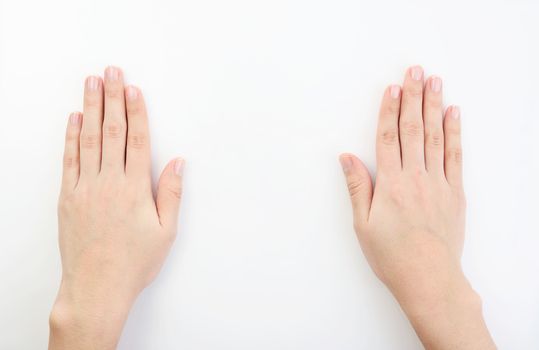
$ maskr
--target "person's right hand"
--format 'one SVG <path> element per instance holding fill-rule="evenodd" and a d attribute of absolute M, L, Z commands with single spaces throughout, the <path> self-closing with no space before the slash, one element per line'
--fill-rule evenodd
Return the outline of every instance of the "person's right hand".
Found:
<path fill-rule="evenodd" d="M 489 349 L 495 347 L 482 318 L 480 299 L 470 286 L 462 272 L 460 262 L 464 236 L 465 212 L 465 200 L 462 182 L 462 154 L 460 138 L 460 112 L 458 107 L 449 107 L 444 114 L 442 100 L 442 80 L 437 77 L 430 77 L 425 85 L 421 66 L 408 69 L 402 88 L 394 84 L 386 89 L 380 110 L 376 149 L 378 170 L 374 190 L 369 172 L 358 158 L 349 154 L 342 154 L 340 159 L 346 178 L 354 211 L 354 226 L 362 248 L 374 272 L 387 286 L 398 300 L 425 346 L 437 349 Z"/>

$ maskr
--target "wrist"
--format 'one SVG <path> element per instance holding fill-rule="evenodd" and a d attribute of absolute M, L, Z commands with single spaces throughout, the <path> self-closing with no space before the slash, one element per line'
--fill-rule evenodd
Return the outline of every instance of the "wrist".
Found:
<path fill-rule="evenodd" d="M 455 276 L 441 278 L 445 283 L 433 283 L 430 290 L 422 290 L 417 297 L 409 298 L 397 298 L 404 312 L 424 345 L 426 349 L 439 348 L 443 343 L 447 348 L 458 347 L 464 349 L 496 349 L 485 323 L 482 312 L 482 302 L 480 297 L 473 289 L 460 270 Z"/>
<path fill-rule="evenodd" d="M 94 348 L 107 349 L 115 349 L 132 304 L 135 298 L 131 296 L 115 294 L 112 290 L 109 294 L 98 294 L 87 290 L 83 293 L 79 293 L 75 289 L 62 285 L 49 317 L 50 333 L 50 340 L 49 349 L 69 349 L 76 345 L 78 349 Z"/>
<path fill-rule="evenodd" d="M 448 314 L 449 311 L 460 309 L 481 313 L 482 305 L 480 297 L 471 286 L 459 267 L 458 271 L 449 272 L 445 275 L 439 274 L 430 277 L 425 280 L 416 282 L 405 288 L 400 289 L 394 293 L 401 306 L 409 318 L 424 318 L 430 315 L 441 314 Z"/>

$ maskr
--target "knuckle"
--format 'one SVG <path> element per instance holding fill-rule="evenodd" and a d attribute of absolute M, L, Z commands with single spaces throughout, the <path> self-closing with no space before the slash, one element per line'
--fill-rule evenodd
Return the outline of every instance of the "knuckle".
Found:
<path fill-rule="evenodd" d="M 113 86 L 109 86 L 105 88 L 105 96 L 108 98 L 115 99 L 123 97 L 123 89 L 118 88 L 120 87 Z"/>
<path fill-rule="evenodd" d="M 401 131 L 403 135 L 409 136 L 413 136 L 415 137 L 424 135 L 423 134 L 423 126 L 421 122 L 415 121 L 405 121 L 401 122 Z"/>
<path fill-rule="evenodd" d="M 456 125 L 452 125 L 450 126 L 446 126 L 445 129 L 445 133 L 449 135 L 455 136 L 459 136 L 461 132 L 460 127 L 461 126 Z"/>
<path fill-rule="evenodd" d="M 129 148 L 140 150 L 140 149 L 144 149 L 147 145 L 148 144 L 146 136 L 141 134 L 129 134 L 128 137 L 127 143 Z"/>
<path fill-rule="evenodd" d="M 454 192 L 454 195 L 455 201 L 460 208 L 465 208 L 467 204 L 467 203 L 464 191 L 462 188 L 460 188 Z"/>
<path fill-rule="evenodd" d="M 389 195 L 390 200 L 396 207 L 400 208 L 404 207 L 404 196 L 402 192 L 399 188 L 393 188 Z"/>
<path fill-rule="evenodd" d="M 395 184 L 391 186 L 389 193 L 389 199 L 393 205 L 397 206 L 399 208 L 403 208 L 405 204 L 405 200 L 406 196 L 404 190 L 403 191 L 402 185 L 396 184 Z"/>
<path fill-rule="evenodd" d="M 432 93 L 429 89 L 428 91 L 429 92 L 425 94 L 425 99 L 424 104 L 425 102 L 425 107 L 428 107 L 435 110 L 439 110 L 441 113 L 442 107 L 442 98 L 441 94 Z"/>
<path fill-rule="evenodd" d="M 100 95 L 90 94 L 85 94 L 84 99 L 84 103 L 86 108 L 92 108 L 97 109 L 95 108 L 100 108 L 102 103 L 101 97 Z"/>
<path fill-rule="evenodd" d="M 134 209 L 144 203 L 144 201 L 147 197 L 141 195 L 138 190 L 134 189 L 132 190 L 126 190 L 120 191 L 122 196 L 126 199 L 125 204 L 130 209 Z M 114 189 L 109 188 L 107 193 L 115 193 Z"/>
<path fill-rule="evenodd" d="M 435 131 L 429 132 L 427 131 L 425 135 L 427 145 L 433 147 L 438 148 L 444 145 L 444 140 L 443 135 L 441 131 Z"/>
<path fill-rule="evenodd" d="M 347 185 L 349 193 L 352 198 L 356 197 L 359 193 L 363 192 L 366 186 L 367 186 L 367 182 L 365 178 L 360 178 L 349 182 Z"/>
<path fill-rule="evenodd" d="M 392 146 L 398 144 L 399 140 L 399 138 L 398 131 L 395 129 L 387 129 L 381 133 L 380 138 L 381 143 L 385 145 Z"/>
<path fill-rule="evenodd" d="M 457 164 L 461 164 L 462 162 L 463 155 L 462 154 L 462 149 L 459 147 L 453 147 L 446 150 L 446 157 L 448 160 Z"/>
<path fill-rule="evenodd" d="M 80 138 L 80 142 L 81 148 L 89 149 L 93 149 L 98 147 L 99 145 L 100 147 L 100 140 L 101 138 L 99 134 L 92 134 L 82 133 Z"/>
<path fill-rule="evenodd" d="M 360 220 L 354 220 L 353 224 L 353 228 L 356 233 L 357 234 L 358 234 L 363 231 L 363 226 Z"/>
<path fill-rule="evenodd" d="M 467 207 L 467 201 L 465 195 L 463 191 L 462 190 L 459 194 L 459 200 L 462 211 L 465 212 Z"/>
<path fill-rule="evenodd" d="M 63 158 L 63 164 L 64 168 L 69 169 L 77 168 L 79 166 L 79 162 L 80 160 L 78 156 L 79 155 L 65 154 Z"/>
<path fill-rule="evenodd" d="M 133 115 L 137 115 L 141 114 L 143 110 L 141 104 L 135 102 L 133 103 L 128 103 L 126 106 L 127 111 L 128 115 L 129 116 Z"/>
<path fill-rule="evenodd" d="M 71 207 L 69 200 L 66 197 L 70 196 L 68 195 L 61 195 L 59 202 L 58 200 L 57 210 L 59 214 L 67 213 Z"/>
<path fill-rule="evenodd" d="M 403 89 L 403 97 L 408 98 L 414 99 L 418 99 L 423 97 L 423 89 L 421 85 L 419 84 L 413 84 L 410 86 L 408 86 Z"/>
<path fill-rule="evenodd" d="M 124 187 L 116 173 L 110 173 L 103 178 L 99 186 L 97 191 L 99 200 L 102 201 L 102 206 L 106 206 L 112 202 L 116 198 L 120 196 L 125 199 L 125 203 L 128 203 L 132 202 L 132 197 L 137 194 L 137 192 L 131 191 L 123 191 Z"/>
<path fill-rule="evenodd" d="M 117 139 L 124 135 L 124 128 L 120 123 L 114 122 L 110 122 L 105 125 L 104 126 L 104 133 L 105 137 L 113 139 Z"/>
<path fill-rule="evenodd" d="M 427 107 L 429 109 L 436 110 L 440 110 L 441 112 L 442 103 L 441 98 L 440 98 L 437 96 L 430 96 L 425 99 L 425 107 Z"/>
<path fill-rule="evenodd" d="M 65 213 L 78 207 L 80 201 L 77 195 L 73 192 L 62 192 L 60 196 L 60 198 L 58 202 L 58 212 L 61 213 Z"/>
<path fill-rule="evenodd" d="M 182 195 L 183 190 L 181 186 L 176 186 L 170 185 L 167 189 L 168 193 L 173 197 L 177 199 L 179 199 L 183 196 Z"/>
<path fill-rule="evenodd" d="M 177 231 L 174 227 L 174 229 L 169 229 L 165 231 L 165 244 L 168 246 L 172 245 L 176 239 L 177 235 Z"/>
<path fill-rule="evenodd" d="M 385 110 L 386 115 L 391 116 L 393 116 L 399 113 L 400 107 L 400 103 L 398 102 L 391 102 L 386 105 Z"/>
<path fill-rule="evenodd" d="M 66 132 L 65 140 L 67 143 L 71 143 L 76 142 L 79 140 L 79 136 L 80 134 L 78 130 L 73 130 L 71 129 Z"/>

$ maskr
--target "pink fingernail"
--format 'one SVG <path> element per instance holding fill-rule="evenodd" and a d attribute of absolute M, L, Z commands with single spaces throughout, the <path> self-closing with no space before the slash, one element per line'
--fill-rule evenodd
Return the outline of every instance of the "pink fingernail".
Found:
<path fill-rule="evenodd" d="M 130 87 L 127 87 L 127 96 L 129 100 L 133 100 L 137 99 L 138 95 L 138 92 L 136 88 L 132 86 L 128 86 Z"/>
<path fill-rule="evenodd" d="M 442 87 L 442 82 L 441 78 L 437 77 L 433 77 L 432 79 L 431 77 L 430 84 L 431 90 L 436 93 L 440 92 Z"/>
<path fill-rule="evenodd" d="M 105 76 L 107 80 L 111 81 L 115 81 L 119 79 L 120 73 L 118 68 L 110 66 L 106 68 L 105 72 Z"/>
<path fill-rule="evenodd" d="M 423 69 L 419 66 L 415 66 L 410 69 L 410 74 L 412 78 L 413 79 L 417 81 L 421 80 L 423 76 Z"/>
<path fill-rule="evenodd" d="M 69 118 L 69 122 L 74 125 L 80 124 L 79 123 L 81 119 L 81 114 L 77 112 L 74 112 L 73 114 L 72 112 Z"/>
<path fill-rule="evenodd" d="M 177 176 L 181 176 L 183 175 L 184 161 L 183 159 L 179 158 L 178 157 L 175 161 L 174 167 L 174 171 Z"/>
<path fill-rule="evenodd" d="M 98 78 L 93 76 L 91 76 L 87 78 L 86 83 L 87 89 L 90 91 L 96 91 L 99 89 L 99 85 L 100 83 Z"/>
<path fill-rule="evenodd" d="M 396 85 L 392 85 L 390 88 L 390 94 L 392 98 L 397 99 L 399 97 L 401 89 L 400 90 L 400 86 Z"/>
<path fill-rule="evenodd" d="M 352 168 L 353 164 L 353 161 L 351 157 L 349 156 L 342 156 L 344 157 L 340 157 L 340 160 L 342 168 L 344 172 L 344 173 L 348 173 Z"/>
<path fill-rule="evenodd" d="M 460 117 L 460 108 L 457 106 L 453 106 L 451 112 L 451 117 L 454 119 L 458 120 Z"/>

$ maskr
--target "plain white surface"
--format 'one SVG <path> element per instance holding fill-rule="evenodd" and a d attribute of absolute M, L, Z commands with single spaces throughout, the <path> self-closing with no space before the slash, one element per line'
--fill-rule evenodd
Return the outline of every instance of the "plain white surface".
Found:
<path fill-rule="evenodd" d="M 397 304 L 370 271 L 353 234 L 349 203 L 337 157 L 341 151 L 356 152 L 374 170 L 374 131 L 379 100 L 386 84 L 401 82 L 406 66 L 418 63 L 444 78 L 446 102 L 460 105 L 463 113 L 466 190 L 469 202 L 467 236 L 463 264 L 469 279 L 482 296 L 487 322 L 500 349 L 539 349 L 539 281 L 538 168 L 539 100 L 538 3 L 534 1 L 408 1 L 298 0 L 104 1 L 16 1 L 0 0 L 0 216 L 0 349 L 35 349 L 47 347 L 48 316 L 60 279 L 56 216 L 65 123 L 70 112 L 81 108 L 83 80 L 88 74 L 100 74 L 107 64 L 121 65 L 129 82 L 143 87 L 150 111 L 155 176 L 169 159 L 179 154 L 187 159 L 179 238 L 158 280 L 139 297 L 125 328 L 119 349 L 417 349 L 422 347 Z"/>

